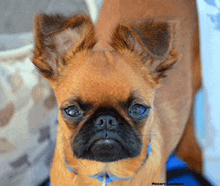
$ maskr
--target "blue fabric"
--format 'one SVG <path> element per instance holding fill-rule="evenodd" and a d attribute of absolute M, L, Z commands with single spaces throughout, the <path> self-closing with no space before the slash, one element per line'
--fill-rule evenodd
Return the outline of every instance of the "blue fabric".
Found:
<path fill-rule="evenodd" d="M 166 166 L 167 171 L 169 171 L 173 169 L 182 168 L 187 168 L 187 167 L 186 163 L 179 158 L 177 157 L 173 154 L 172 154 L 168 160 Z"/>
<path fill-rule="evenodd" d="M 168 160 L 166 164 L 167 176 L 167 181 L 168 185 L 174 185 L 171 183 L 175 183 L 183 185 L 192 186 L 190 185 L 197 186 L 211 186 L 211 183 L 207 180 L 200 174 L 188 168 L 187 164 L 182 160 L 173 154 L 172 154 Z"/>
<path fill-rule="evenodd" d="M 50 181 L 47 181 L 45 185 L 46 186 L 50 186 Z"/>
<path fill-rule="evenodd" d="M 181 176 L 167 181 L 169 186 L 169 184 L 171 185 L 172 183 L 176 183 L 181 184 L 187 186 L 201 186 L 200 182 L 198 182 L 196 178 L 190 174 L 186 174 L 188 175 L 181 175 Z"/>

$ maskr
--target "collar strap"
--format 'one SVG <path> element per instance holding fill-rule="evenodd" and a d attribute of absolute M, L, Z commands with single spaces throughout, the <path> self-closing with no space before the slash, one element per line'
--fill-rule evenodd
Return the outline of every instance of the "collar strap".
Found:
<path fill-rule="evenodd" d="M 147 154 L 150 154 L 151 152 L 151 143 L 149 143 L 147 147 Z"/>
<path fill-rule="evenodd" d="M 102 182 L 103 184 L 103 186 L 107 186 L 110 183 L 115 181 L 124 180 L 129 180 L 132 178 L 121 178 L 116 176 L 112 174 L 104 173 L 100 173 L 102 174 L 98 174 L 90 177 L 96 179 Z M 72 171 L 73 173 L 77 175 L 77 173 L 74 168 L 70 167 L 65 157 L 65 164 L 68 170 Z M 151 152 L 151 143 L 149 143 L 147 147 L 147 153 L 150 154 Z"/>
<path fill-rule="evenodd" d="M 102 182 L 102 184 L 105 180 L 105 185 L 107 186 L 107 184 L 108 184 L 115 181 L 124 180 L 129 180 L 132 178 L 121 178 L 116 176 L 112 174 L 104 173 L 100 174 L 90 177 L 96 179 Z"/>
<path fill-rule="evenodd" d="M 77 173 L 74 168 L 70 167 L 65 157 L 65 165 L 67 169 L 73 172 L 73 173 L 77 175 Z"/>

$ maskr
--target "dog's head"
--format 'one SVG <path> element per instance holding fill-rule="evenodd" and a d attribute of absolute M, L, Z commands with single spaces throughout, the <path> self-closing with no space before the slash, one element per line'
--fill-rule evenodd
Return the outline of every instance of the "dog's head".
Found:
<path fill-rule="evenodd" d="M 48 79 L 56 94 L 59 107 L 59 121 L 63 138 L 64 150 L 65 156 L 70 164 L 79 174 L 94 175 L 104 171 L 123 177 L 130 177 L 137 172 L 148 158 L 147 147 L 150 142 L 150 133 L 154 116 L 154 107 L 153 103 L 155 90 L 160 86 L 162 78 L 165 77 L 165 72 L 173 65 L 176 60 L 177 56 L 173 41 L 174 27 L 172 23 L 160 21 L 144 21 L 137 23 L 124 23 L 117 26 L 112 34 L 112 39 L 109 45 L 112 49 L 94 50 L 94 46 L 100 41 L 96 41 L 94 28 L 90 19 L 85 16 L 64 17 L 59 15 L 46 15 L 42 14 L 37 16 L 36 21 L 36 43 L 35 54 L 33 62 L 43 76 Z"/>

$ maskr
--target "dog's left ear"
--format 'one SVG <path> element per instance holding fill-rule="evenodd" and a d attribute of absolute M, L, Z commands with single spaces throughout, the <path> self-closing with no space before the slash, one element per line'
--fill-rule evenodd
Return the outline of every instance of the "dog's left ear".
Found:
<path fill-rule="evenodd" d="M 175 44 L 175 38 L 174 40 L 175 31 L 177 27 L 177 23 L 173 22 L 148 20 L 136 23 L 125 23 L 121 24 L 116 28 L 112 38 L 112 47 L 119 51 L 123 51 L 125 49 L 135 53 L 140 56 L 142 60 L 142 64 L 148 68 L 151 75 L 157 84 L 165 76 L 165 72 L 173 66 L 177 59 L 177 54 Z"/>
<path fill-rule="evenodd" d="M 89 49 L 93 47 L 95 43 L 94 31 L 92 22 L 89 17 L 83 15 L 66 17 L 61 15 L 56 14 L 52 15 L 42 14 L 36 15 L 35 22 L 36 31 L 35 36 L 35 49 L 34 54 L 33 63 L 38 69 L 43 76 L 50 80 L 55 79 L 59 76 L 61 70 L 66 64 L 65 58 L 67 53 L 71 50 L 72 54 L 84 50 Z"/>

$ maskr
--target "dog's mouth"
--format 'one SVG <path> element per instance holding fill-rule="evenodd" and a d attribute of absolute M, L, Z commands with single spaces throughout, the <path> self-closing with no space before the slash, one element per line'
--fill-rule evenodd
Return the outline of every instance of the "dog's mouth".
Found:
<path fill-rule="evenodd" d="M 132 148 L 130 143 L 129 145 L 129 140 L 125 141 L 116 131 L 102 130 L 104 131 L 100 131 L 94 135 L 87 141 L 86 148 L 84 151 L 80 151 L 80 149 L 75 150 L 75 155 L 79 158 L 93 160 L 108 163 L 120 160 L 125 159 L 136 157 L 139 153 L 140 149 L 136 147 Z M 84 152 L 80 154 L 76 154 L 79 152 Z M 137 148 L 136 152 L 135 148 Z"/>
<path fill-rule="evenodd" d="M 104 139 L 99 139 L 93 142 L 90 147 L 89 149 L 93 150 L 93 149 L 97 147 L 103 147 L 101 146 L 106 147 L 108 148 L 112 146 L 112 147 L 115 146 L 121 146 L 122 148 L 122 144 L 116 140 L 115 139 L 103 138 Z"/>
<path fill-rule="evenodd" d="M 98 138 L 98 140 L 95 136 L 94 138 L 88 146 L 87 154 L 89 155 L 88 157 L 97 161 L 106 162 L 111 162 L 126 158 L 130 156 L 129 152 L 126 149 L 122 143 L 121 144 L 120 138 L 116 133 L 114 134 L 114 132 L 108 131 L 109 134 L 110 132 L 112 137 L 114 135 L 114 138 L 108 136 L 104 138 Z M 101 131 L 102 135 L 106 135 L 107 131 L 103 132 L 102 133 Z"/>
<path fill-rule="evenodd" d="M 113 154 L 114 154 L 115 151 L 124 151 L 124 149 L 122 145 L 118 142 L 116 140 L 110 139 L 100 139 L 93 143 L 93 144 L 90 149 L 92 151 L 96 153 L 96 156 L 98 151 L 101 154 L 110 156 L 108 155 Z"/>
<path fill-rule="evenodd" d="M 114 143 L 118 143 L 122 145 L 121 143 L 122 139 L 121 138 L 116 132 L 116 131 L 103 130 L 98 132 L 89 140 L 88 145 L 89 147 L 93 147 L 91 146 L 98 144 L 96 143 L 101 144 L 106 144 L 106 145 L 110 144 L 114 142 Z"/>

